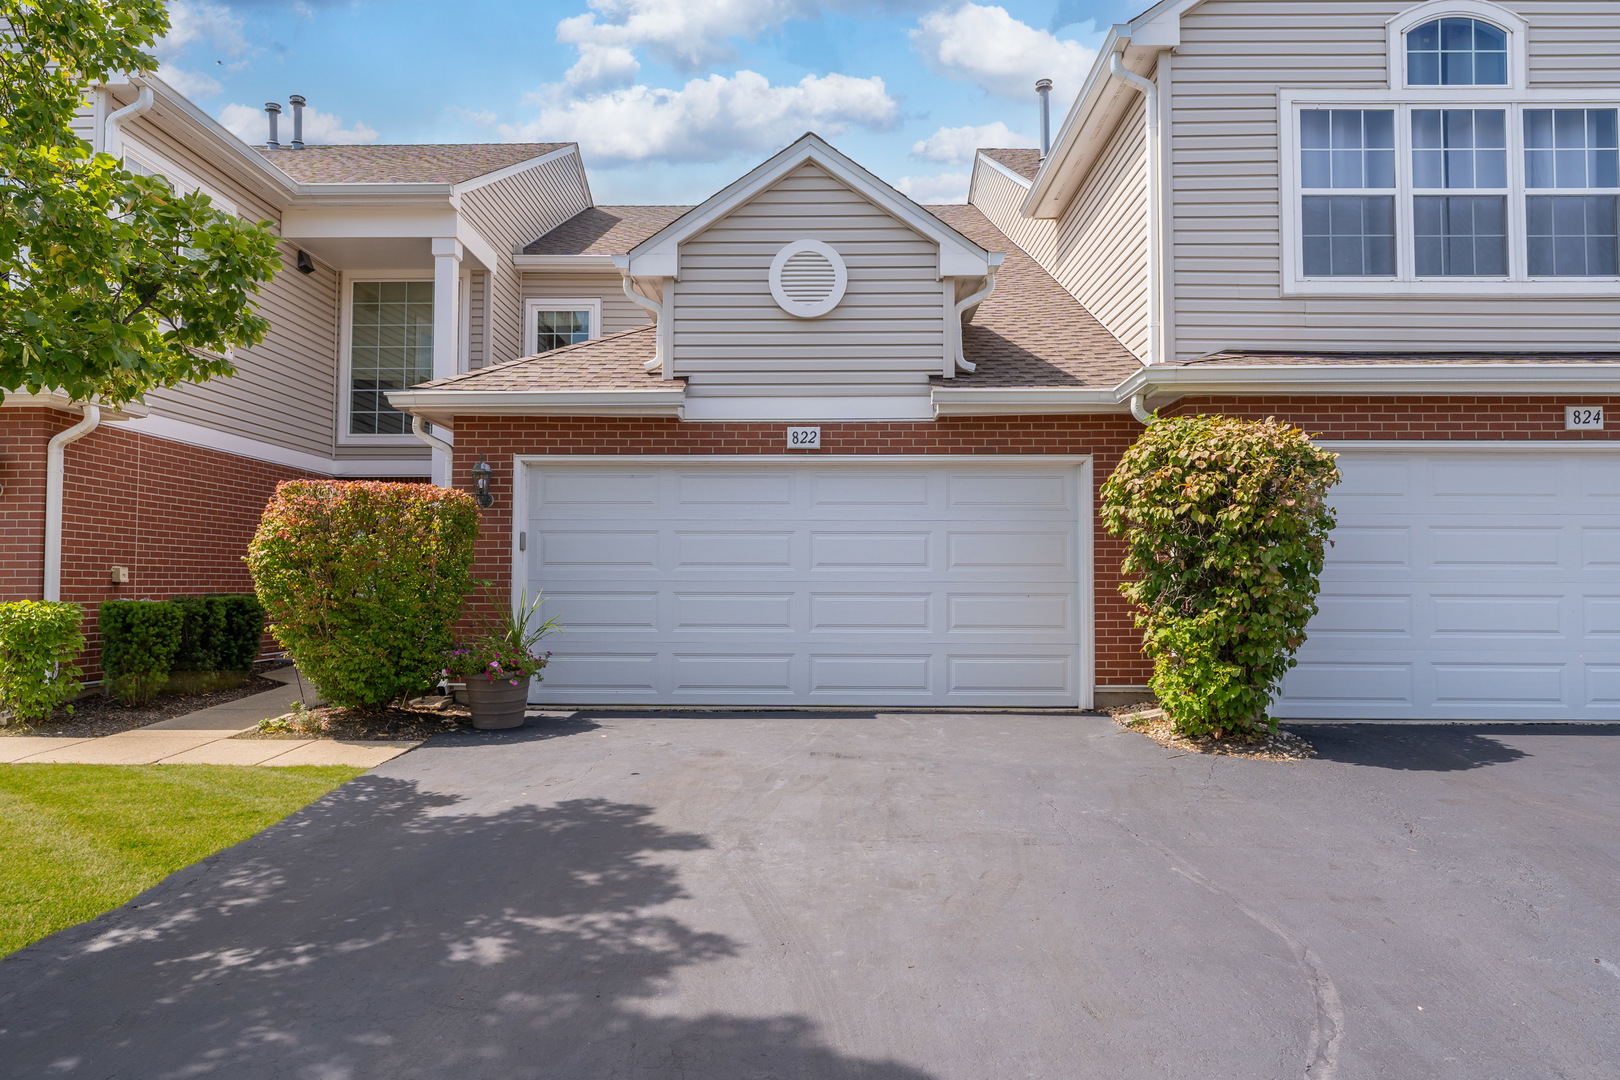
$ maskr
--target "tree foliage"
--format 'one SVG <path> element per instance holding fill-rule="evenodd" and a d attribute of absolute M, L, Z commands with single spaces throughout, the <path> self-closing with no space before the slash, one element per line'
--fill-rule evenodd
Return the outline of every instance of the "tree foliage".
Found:
<path fill-rule="evenodd" d="M 1122 592 L 1137 607 L 1136 625 L 1144 631 L 1144 649 L 1156 663 L 1152 685 L 1172 721 L 1187 734 L 1243 732 L 1265 725 L 1271 697 L 1305 638 L 1305 625 L 1316 612 L 1317 585 L 1335 516 L 1324 499 L 1339 478 L 1334 455 L 1313 446 L 1303 432 L 1273 418 L 1258 422 L 1218 416 L 1164 419 L 1147 428 L 1102 488 L 1102 516 L 1110 532 L 1127 540 Z"/>
<path fill-rule="evenodd" d="M 280 265 L 268 223 L 251 224 L 214 208 L 203 192 L 178 193 L 159 178 L 134 175 L 108 154 L 97 154 L 71 128 L 92 87 L 122 73 L 149 73 L 158 63 L 146 50 L 170 26 L 164 0 L 0 0 L 0 397 L 10 390 L 61 390 L 74 399 L 122 404 L 153 388 L 232 374 L 229 349 L 259 343 L 270 325 L 252 310 L 253 297 Z"/>
<path fill-rule="evenodd" d="M 347 707 L 374 708 L 437 683 L 451 635 L 472 582 L 470 575 L 479 518 L 474 498 L 465 491 L 422 484 L 301 480 L 281 483 L 266 509 L 246 558 L 275 636 L 330 702 Z"/>

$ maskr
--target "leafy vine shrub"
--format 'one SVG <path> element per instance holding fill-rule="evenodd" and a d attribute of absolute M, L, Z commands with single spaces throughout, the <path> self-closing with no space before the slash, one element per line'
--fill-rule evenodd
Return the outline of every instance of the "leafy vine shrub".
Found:
<path fill-rule="evenodd" d="M 175 658 L 181 648 L 184 617 L 181 607 L 172 601 L 111 600 L 101 603 L 99 610 L 99 624 L 102 636 L 102 658 L 106 692 L 126 704 L 150 702 L 166 684 Z"/>
<path fill-rule="evenodd" d="M 59 706 L 77 696 L 82 669 L 73 663 L 85 647 L 81 625 L 84 611 L 75 603 L 23 601 L 0 603 L 0 726 L 15 720 L 26 722 L 47 717 Z"/>
<path fill-rule="evenodd" d="M 1109 532 L 1126 540 L 1123 593 L 1136 607 L 1136 625 L 1144 631 L 1144 651 L 1155 661 L 1152 686 L 1171 720 L 1186 734 L 1253 733 L 1276 724 L 1265 715 L 1273 694 L 1305 638 L 1305 626 L 1317 609 L 1318 580 L 1335 517 L 1325 497 L 1339 477 L 1334 454 L 1315 448 L 1302 431 L 1273 418 L 1258 422 L 1217 416 L 1162 419 L 1146 429 L 1102 487 L 1102 515 Z"/>
<path fill-rule="evenodd" d="M 436 683 L 464 599 L 472 584 L 470 572 L 478 529 L 478 508 L 468 492 L 431 485 L 304 480 L 281 482 L 266 509 L 246 559 L 273 633 L 328 700 L 338 705 L 371 710 Z"/>

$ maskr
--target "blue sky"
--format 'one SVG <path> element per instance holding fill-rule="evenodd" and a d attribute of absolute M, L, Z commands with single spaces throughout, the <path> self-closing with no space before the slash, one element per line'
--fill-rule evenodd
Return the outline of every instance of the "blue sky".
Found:
<path fill-rule="evenodd" d="M 347 0 L 174 0 L 171 34 L 159 51 L 162 75 L 248 141 L 264 140 L 263 104 L 300 92 L 309 100 L 305 139 L 316 142 L 579 141 L 598 202 L 697 203 L 805 130 L 816 130 L 861 163 L 924 202 L 962 198 L 973 145 L 1031 145 L 1038 132 L 1033 81 L 1042 75 L 1055 78 L 1054 129 L 1075 92 L 1108 25 L 1131 16 L 1140 4 L 1109 0 L 978 3 L 968 0 L 580 0 L 523 4 L 493 0 Z"/>

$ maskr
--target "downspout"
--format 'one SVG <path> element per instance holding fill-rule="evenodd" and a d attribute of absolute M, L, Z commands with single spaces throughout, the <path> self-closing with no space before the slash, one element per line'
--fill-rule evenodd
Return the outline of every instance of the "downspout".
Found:
<path fill-rule="evenodd" d="M 1161 143 L 1159 122 L 1158 89 L 1156 83 L 1126 69 L 1120 53 L 1111 54 L 1109 70 L 1111 74 L 1137 89 L 1143 94 L 1146 116 L 1147 172 L 1145 185 L 1147 208 L 1147 278 L 1148 336 L 1146 365 L 1151 366 L 1161 361 L 1161 267 L 1159 205 Z M 1133 416 L 1137 410 L 1133 404 Z"/>
<path fill-rule="evenodd" d="M 983 288 L 960 301 L 955 306 L 955 326 L 956 330 L 955 353 L 956 370 L 971 373 L 976 370 L 976 365 L 966 360 L 964 349 L 964 329 L 962 323 L 963 313 L 969 308 L 983 301 L 993 292 L 996 275 L 992 272 L 986 276 Z"/>
<path fill-rule="evenodd" d="M 121 124 L 124 120 L 138 117 L 151 109 L 154 103 L 153 92 L 149 86 L 141 85 L 136 101 L 108 115 L 104 123 L 103 140 L 103 151 L 118 158 L 122 147 Z"/>
<path fill-rule="evenodd" d="M 649 372 L 660 370 L 663 362 L 661 343 L 661 336 L 658 331 L 658 325 L 662 318 L 663 310 L 662 305 L 641 294 L 634 289 L 631 276 L 627 272 L 622 274 L 623 291 L 626 297 L 652 314 L 654 318 L 655 332 L 655 354 L 652 360 L 644 363 L 644 370 Z"/>
<path fill-rule="evenodd" d="M 452 444 L 427 431 L 423 419 L 419 416 L 413 415 L 411 425 L 412 434 L 430 447 L 445 454 L 448 462 L 453 464 L 454 454 L 454 448 Z"/>
<path fill-rule="evenodd" d="M 1129 405 L 1132 416 L 1139 422 L 1145 426 L 1149 426 L 1156 422 L 1156 418 L 1146 407 L 1146 394 L 1140 391 L 1133 394 L 1129 400 Z"/>
<path fill-rule="evenodd" d="M 54 435 L 48 442 L 44 565 L 42 597 L 45 602 L 60 601 L 65 474 L 65 447 L 94 431 L 101 421 L 101 408 L 93 403 L 82 406 L 83 419 L 78 423 Z"/>

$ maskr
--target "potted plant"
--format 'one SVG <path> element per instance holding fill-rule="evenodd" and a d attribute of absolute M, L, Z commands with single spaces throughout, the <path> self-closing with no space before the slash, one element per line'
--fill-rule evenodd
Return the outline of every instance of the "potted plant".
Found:
<path fill-rule="evenodd" d="M 539 679 L 552 653 L 538 651 L 538 641 L 556 629 L 556 619 L 534 622 L 541 602 L 538 596 L 532 604 L 524 594 L 513 606 L 498 608 L 498 618 L 482 627 L 480 632 L 451 650 L 446 657 L 445 676 L 464 682 L 473 727 L 484 731 L 519 727 L 523 723 L 531 679 Z"/>

